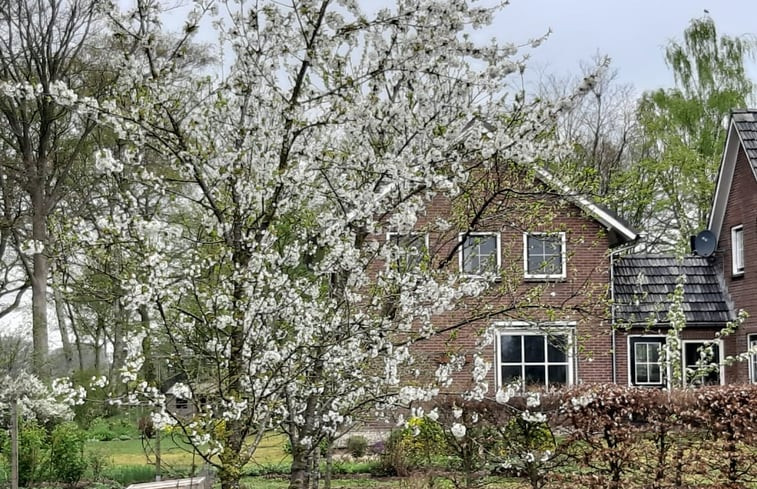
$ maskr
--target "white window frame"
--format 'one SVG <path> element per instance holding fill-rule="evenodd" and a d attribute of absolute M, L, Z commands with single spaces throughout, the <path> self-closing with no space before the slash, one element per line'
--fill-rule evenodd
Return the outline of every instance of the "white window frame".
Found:
<path fill-rule="evenodd" d="M 745 271 L 744 252 L 744 238 L 743 225 L 738 225 L 731 228 L 731 248 L 732 276 L 736 277 L 743 275 Z"/>
<path fill-rule="evenodd" d="M 406 236 L 410 237 L 417 236 L 423 236 L 423 241 L 427 254 L 430 250 L 429 245 L 429 235 L 427 232 L 417 231 L 413 231 L 408 233 L 392 232 L 386 232 L 386 243 L 392 243 L 392 238 L 399 236 Z M 387 263 L 387 267 L 392 266 L 392 263 Z"/>
<path fill-rule="evenodd" d="M 681 366 L 684 371 L 682 373 L 682 377 L 688 386 L 688 380 L 686 377 L 687 362 L 686 355 L 686 350 L 685 346 L 688 344 L 697 343 L 702 344 L 707 343 L 711 343 L 718 346 L 718 367 L 719 385 L 725 385 L 724 358 L 724 346 L 722 340 L 694 339 L 690 339 L 686 340 L 681 340 Z"/>
<path fill-rule="evenodd" d="M 567 275 L 567 241 L 565 232 L 525 232 L 523 235 L 523 253 L 524 277 L 528 279 L 565 279 Z M 553 236 L 559 236 L 561 244 L 561 263 L 562 267 L 560 274 L 533 273 L 529 273 L 529 262 L 528 239 L 530 237 L 539 237 L 544 236 L 550 237 Z"/>
<path fill-rule="evenodd" d="M 749 366 L 750 382 L 756 384 L 757 384 L 757 351 L 749 355 Z M 757 350 L 757 334 L 748 334 L 747 337 L 747 345 L 749 351 Z"/>
<path fill-rule="evenodd" d="M 661 345 L 660 359 L 664 359 L 668 357 L 666 336 L 662 335 L 632 335 L 627 337 L 627 370 L 628 386 L 653 387 L 664 387 L 668 386 L 670 375 L 669 369 L 670 369 L 669 361 L 660 361 L 661 375 L 661 383 L 643 382 L 636 382 L 635 375 L 635 345 L 639 343 L 655 343 Z"/>
<path fill-rule="evenodd" d="M 458 258 L 459 256 L 459 271 L 463 276 L 472 277 L 481 277 L 485 274 L 477 273 L 469 273 L 464 270 L 464 262 L 465 240 L 466 238 L 487 237 L 494 237 L 496 244 L 496 269 L 488 273 L 499 273 L 501 266 L 501 237 L 499 232 L 470 232 L 468 233 L 461 233 L 458 235 L 459 249 Z"/>
<path fill-rule="evenodd" d="M 522 321 L 495 323 L 496 338 L 494 347 L 495 363 L 495 380 L 497 389 L 503 387 L 501 352 L 501 335 L 536 336 L 545 337 L 550 334 L 561 335 L 566 335 L 568 342 L 566 354 L 567 372 L 567 386 L 576 384 L 575 373 L 575 367 L 576 323 L 570 321 L 543 323 L 538 324 Z M 527 364 L 542 365 L 542 363 L 521 361 L 521 368 Z M 546 369 L 550 364 L 545 351 L 545 359 L 543 363 Z M 561 366 L 564 362 L 552 362 Z"/>

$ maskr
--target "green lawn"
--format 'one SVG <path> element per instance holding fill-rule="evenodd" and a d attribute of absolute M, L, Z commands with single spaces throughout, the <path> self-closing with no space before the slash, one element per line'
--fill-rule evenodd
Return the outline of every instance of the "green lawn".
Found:
<path fill-rule="evenodd" d="M 87 453 L 94 454 L 105 459 L 109 466 L 126 466 L 153 465 L 155 461 L 155 441 L 151 440 L 143 445 L 142 439 L 132 439 L 131 440 L 95 441 L 87 442 L 85 449 Z M 190 467 L 194 465 L 199 465 L 203 462 L 200 457 L 193 453 L 191 447 L 168 435 L 164 435 L 161 439 L 161 462 L 168 467 Z M 282 451 L 286 439 L 280 434 L 270 434 L 263 439 L 254 457 L 254 463 L 260 465 L 271 465 L 289 462 L 290 458 Z"/>

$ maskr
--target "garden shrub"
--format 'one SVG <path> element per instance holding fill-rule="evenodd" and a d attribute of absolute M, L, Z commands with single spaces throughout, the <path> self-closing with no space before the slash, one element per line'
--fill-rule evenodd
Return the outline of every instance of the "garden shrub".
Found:
<path fill-rule="evenodd" d="M 112 430 L 111 425 L 105 418 L 99 417 L 90 421 L 87 433 L 89 438 L 98 441 L 109 441 L 114 440 L 118 435 Z"/>
<path fill-rule="evenodd" d="M 42 480 L 44 476 L 45 461 L 45 448 L 48 442 L 46 430 L 33 419 L 26 419 L 19 422 L 19 435 L 18 440 L 19 458 L 18 462 L 19 476 L 19 485 L 22 487 L 29 487 L 33 486 L 35 482 Z M 11 462 L 11 443 L 10 436 L 3 432 L 2 454 L 9 467 Z"/>
<path fill-rule="evenodd" d="M 347 441 L 347 451 L 355 458 L 360 458 L 366 455 L 367 450 L 368 446 L 368 442 L 366 438 L 362 436 L 350 436 Z"/>
<path fill-rule="evenodd" d="M 69 484 L 76 484 L 82 477 L 87 467 L 87 461 L 84 455 L 84 450 L 85 434 L 74 422 L 66 422 L 55 427 L 51 435 L 50 452 L 50 465 L 51 475 L 55 481 L 62 482 Z"/>
<path fill-rule="evenodd" d="M 757 386 L 714 386 L 691 390 L 676 390 L 668 391 L 608 385 L 578 387 L 565 391 L 563 398 L 563 426 L 568 428 L 565 443 L 575 460 L 576 470 L 562 478 L 565 487 L 574 486 L 618 488 L 710 487 L 744 487 L 757 480 L 757 467 L 754 462 L 757 437 Z"/>
<path fill-rule="evenodd" d="M 444 433 L 439 423 L 427 417 L 416 417 L 409 420 L 406 427 L 392 431 L 385 445 L 385 449 L 381 459 L 385 472 L 390 475 L 407 476 L 414 470 L 432 467 L 435 458 L 445 455 L 446 449 Z"/>
<path fill-rule="evenodd" d="M 105 469 L 109 466 L 109 461 L 105 454 L 97 450 L 90 450 L 87 455 L 87 465 L 89 468 L 89 475 L 92 481 L 96 482 L 102 480 Z"/>

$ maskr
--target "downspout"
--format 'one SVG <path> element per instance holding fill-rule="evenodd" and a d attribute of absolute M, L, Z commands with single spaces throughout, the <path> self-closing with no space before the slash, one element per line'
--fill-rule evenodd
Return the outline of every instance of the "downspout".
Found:
<path fill-rule="evenodd" d="M 612 366 L 612 383 L 617 385 L 617 357 L 616 348 L 617 344 L 615 322 L 616 324 L 615 303 L 614 278 L 614 272 L 615 256 L 634 248 L 638 243 L 636 239 L 632 243 L 610 251 L 609 257 L 610 275 L 610 289 L 611 311 L 611 344 Z"/>

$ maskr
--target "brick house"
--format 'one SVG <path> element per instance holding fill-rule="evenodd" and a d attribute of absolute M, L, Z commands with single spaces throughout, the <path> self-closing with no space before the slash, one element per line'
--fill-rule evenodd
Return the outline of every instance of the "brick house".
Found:
<path fill-rule="evenodd" d="M 700 348 L 708 344 L 712 346 L 712 356 L 709 360 L 716 369 L 699 379 L 689 379 L 691 383 L 725 384 L 757 382 L 757 355 L 751 355 L 747 360 L 722 367 L 724 358 L 738 355 L 757 347 L 757 317 L 750 317 L 732 334 L 719 338 L 715 334 L 737 317 L 736 311 L 742 309 L 753 315 L 757 313 L 757 273 L 749 267 L 757 267 L 757 110 L 735 110 L 731 115 L 726 142 L 717 180 L 708 226 L 716 245 L 709 256 L 687 256 L 682 260 L 660 255 L 629 255 L 618 259 L 613 268 L 613 321 L 616 330 L 618 382 L 631 385 L 666 386 L 666 369 L 659 360 L 665 345 L 670 322 L 668 316 L 671 304 L 671 296 L 680 277 L 686 276 L 683 302 L 686 326 L 682 333 L 682 365 L 691 367 L 700 354 Z"/>
<path fill-rule="evenodd" d="M 455 311 L 434 317 L 434 325 L 441 333 L 414 343 L 413 347 L 426 373 L 433 372 L 438 364 L 452 357 L 464 355 L 468 362 L 475 351 L 492 365 L 488 380 L 490 391 L 517 378 L 533 385 L 551 387 L 582 382 L 613 382 L 613 338 L 609 311 L 610 255 L 636 241 L 638 234 L 607 210 L 563 186 L 548 172 L 540 170 L 525 179 L 510 174 L 505 180 L 509 189 L 498 193 L 491 208 L 499 209 L 497 213 L 465 215 L 460 203 L 435 197 L 419 220 L 412 235 L 387 234 L 386 238 L 399 244 L 428 249 L 433 264 L 467 277 L 495 273 L 500 277 L 485 295 L 459 305 Z M 423 231 L 431 222 L 457 215 L 452 229 L 445 232 Z M 469 367 L 458 374 L 451 390 L 463 390 L 471 378 Z M 493 327 L 494 341 L 484 346 L 479 345 L 482 332 Z"/>
<path fill-rule="evenodd" d="M 712 256 L 691 255 L 680 259 L 663 255 L 636 255 L 628 253 L 639 236 L 612 213 L 562 185 L 552 174 L 538 169 L 523 192 L 523 184 L 501 200 L 512 199 L 508 214 L 476 221 L 461 219 L 451 233 L 416 232 L 411 239 L 443 258 L 437 262 L 468 276 L 486 272 L 502 273 L 502 278 L 485 296 L 433 319 L 439 334 L 415 343 L 414 348 L 429 371 L 455 354 L 469 356 L 476 351 L 493 366 L 488 381 L 495 389 L 518 377 L 533 385 L 551 387 L 568 384 L 609 382 L 636 386 L 665 387 L 672 374 L 661 358 L 670 324 L 668 315 L 677 281 L 685 276 L 683 306 L 686 326 L 681 335 L 681 361 L 684 367 L 694 367 L 704 346 L 712 348 L 711 371 L 705 374 L 686 374 L 691 385 L 757 382 L 757 355 L 723 368 L 723 359 L 757 347 L 757 272 L 749 266 L 757 267 L 757 110 L 733 111 L 708 226 L 718 243 Z M 436 198 L 419 220 L 418 229 L 436 219 L 456 214 L 455 203 Z M 739 308 L 754 314 L 733 334 L 719 339 L 716 334 L 736 318 Z M 493 326 L 495 333 L 492 344 L 480 347 L 481 333 Z M 455 392 L 470 380 L 470 369 L 457 375 Z M 524 211 L 535 206 L 546 218 Z M 407 236 L 387 234 L 387 239 L 408 240 Z"/>
<path fill-rule="evenodd" d="M 691 370 L 686 377 L 687 385 L 722 384 L 734 381 L 733 371 L 721 372 L 720 366 L 727 351 L 722 340 L 716 340 L 716 334 L 735 318 L 732 305 L 728 301 L 721 273 L 711 259 L 699 256 L 687 256 L 682 259 L 664 255 L 624 255 L 613 262 L 613 317 L 616 359 L 615 382 L 634 386 L 665 387 L 671 377 L 670 366 L 664 359 L 664 351 L 669 348 L 667 335 L 671 326 L 671 310 L 674 306 L 674 292 L 680 280 L 683 286 L 682 307 L 686 325 L 680 333 L 681 351 L 681 365 Z M 700 362 L 700 350 L 711 344 L 712 354 L 707 363 L 713 370 L 698 375 L 693 371 Z"/>
<path fill-rule="evenodd" d="M 739 354 L 757 346 L 757 110 L 740 110 L 732 112 L 723 156 L 720 168 L 708 227 L 715 235 L 717 246 L 714 256 L 716 267 L 721 271 L 726 289 L 735 308 L 745 310 L 751 315 L 735 334 L 725 339 L 724 349 L 727 355 Z M 740 362 L 727 370 L 728 383 L 757 382 L 757 356 L 752 355 L 748 362 Z"/>

